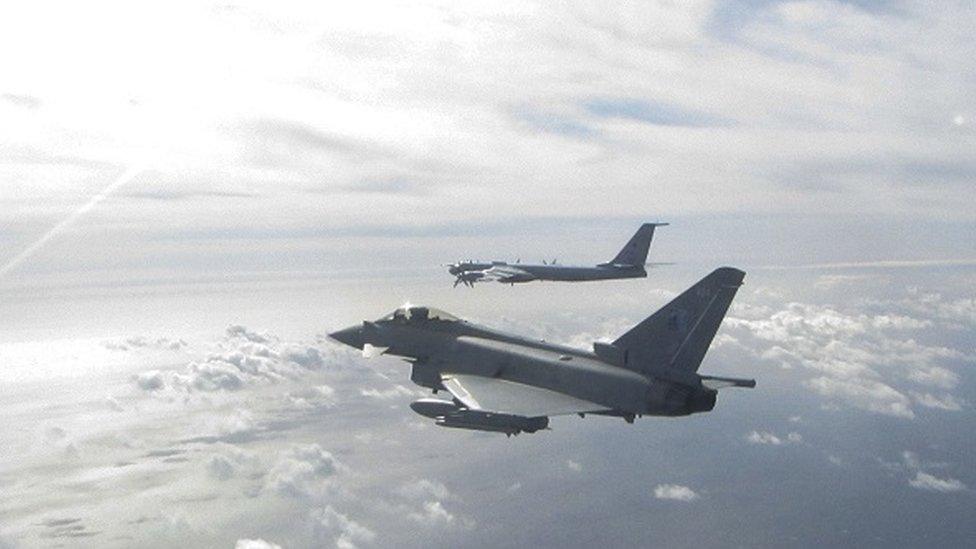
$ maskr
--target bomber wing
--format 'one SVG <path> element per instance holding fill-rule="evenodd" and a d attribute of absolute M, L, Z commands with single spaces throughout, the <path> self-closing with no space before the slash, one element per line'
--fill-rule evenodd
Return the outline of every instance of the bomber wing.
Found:
<path fill-rule="evenodd" d="M 518 282 L 529 281 L 535 279 L 535 276 L 523 269 L 510 265 L 495 265 L 483 272 L 483 281 L 495 280 L 501 282 L 517 281 Z"/>
<path fill-rule="evenodd" d="M 546 389 L 506 380 L 472 375 L 445 373 L 442 377 L 442 383 L 452 395 L 468 409 L 530 417 L 549 416 L 606 411 L 610 409 L 598 404 Z"/>

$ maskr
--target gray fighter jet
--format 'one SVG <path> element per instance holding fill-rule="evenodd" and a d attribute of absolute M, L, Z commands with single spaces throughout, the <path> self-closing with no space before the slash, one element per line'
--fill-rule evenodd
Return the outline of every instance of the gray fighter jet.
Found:
<path fill-rule="evenodd" d="M 648 275 L 645 269 L 649 246 L 653 237 L 655 227 L 669 225 L 665 223 L 647 223 L 642 225 L 629 241 L 611 261 L 593 266 L 575 266 L 557 265 L 556 260 L 539 264 L 523 264 L 519 262 L 512 264 L 500 261 L 484 262 L 464 261 L 449 265 L 448 272 L 456 277 L 454 287 L 462 283 L 472 288 L 474 283 L 495 281 L 508 284 L 522 283 L 536 280 L 563 281 L 573 282 L 629 278 L 643 278 Z"/>
<path fill-rule="evenodd" d="M 713 410 L 719 387 L 755 387 L 755 380 L 699 375 L 697 370 L 746 273 L 727 267 L 718 269 L 612 342 L 595 342 L 591 351 L 549 343 L 476 325 L 429 307 L 405 306 L 376 321 L 369 321 L 329 334 L 338 341 L 363 350 L 364 357 L 387 354 L 401 357 L 412 364 L 411 381 L 437 392 L 446 389 L 451 399 L 423 398 L 410 404 L 415 412 L 433 419 L 438 426 L 516 434 L 547 429 L 550 415 L 593 414 L 622 417 L 629 423 L 639 416 L 681 416 Z"/>

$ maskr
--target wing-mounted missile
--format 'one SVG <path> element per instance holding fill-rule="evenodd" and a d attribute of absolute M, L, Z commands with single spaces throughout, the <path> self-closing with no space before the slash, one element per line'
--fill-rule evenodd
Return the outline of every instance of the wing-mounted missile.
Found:
<path fill-rule="evenodd" d="M 458 412 L 460 409 L 454 402 L 432 398 L 425 398 L 414 401 L 410 404 L 410 408 L 417 413 L 423 416 L 434 419 L 441 418 L 449 414 Z"/>
<path fill-rule="evenodd" d="M 547 428 L 549 422 L 548 417 L 528 417 L 515 415 L 494 413 L 466 409 L 451 401 L 429 398 L 424 398 L 411 403 L 410 408 L 419 414 L 434 419 L 436 425 L 443 427 L 505 433 L 510 436 L 525 432 L 531 433 Z"/>
<path fill-rule="evenodd" d="M 462 410 L 435 420 L 436 425 L 443 427 L 506 433 L 506 435 L 516 435 L 522 432 L 532 433 L 547 428 L 549 422 L 548 417 L 528 417 L 503 414 L 495 414 L 469 410 Z"/>

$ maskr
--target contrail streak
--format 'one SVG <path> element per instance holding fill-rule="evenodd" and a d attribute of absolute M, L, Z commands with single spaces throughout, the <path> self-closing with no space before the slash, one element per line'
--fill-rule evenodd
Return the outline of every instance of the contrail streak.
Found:
<path fill-rule="evenodd" d="M 20 253 L 10 260 L 0 268 L 0 277 L 4 276 L 35 254 L 50 241 L 109 196 L 120 187 L 130 181 L 141 172 L 142 168 L 133 168 L 128 169 L 96 195 L 66 218 L 57 224 L 37 240 Z"/>

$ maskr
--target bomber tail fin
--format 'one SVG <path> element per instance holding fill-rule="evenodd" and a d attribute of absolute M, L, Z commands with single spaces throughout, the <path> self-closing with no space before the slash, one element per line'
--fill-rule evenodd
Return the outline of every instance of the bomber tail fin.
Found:
<path fill-rule="evenodd" d="M 662 308 L 614 341 L 611 345 L 619 358 L 616 362 L 624 367 L 645 373 L 670 371 L 676 374 L 689 374 L 697 371 L 745 275 L 743 271 L 728 267 L 715 270 Z M 606 354 L 605 347 L 600 350 Z"/>
<path fill-rule="evenodd" d="M 613 265 L 636 266 L 643 267 L 646 261 L 650 244 L 656 227 L 669 225 L 666 223 L 644 223 L 637 231 L 620 251 L 608 264 Z"/>

